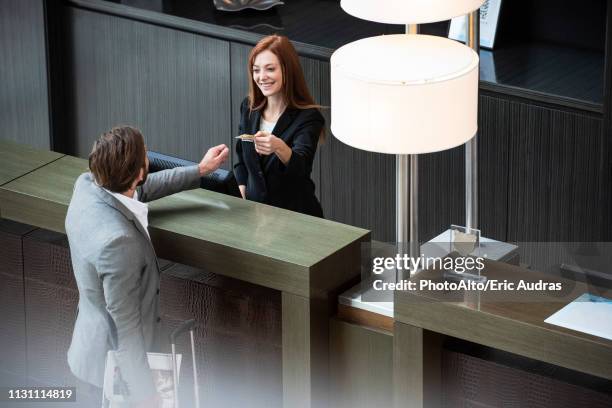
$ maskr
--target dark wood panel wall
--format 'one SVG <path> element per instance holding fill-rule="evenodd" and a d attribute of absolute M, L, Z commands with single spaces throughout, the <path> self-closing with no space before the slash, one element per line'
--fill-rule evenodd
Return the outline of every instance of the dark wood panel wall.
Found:
<path fill-rule="evenodd" d="M 602 240 L 599 223 L 604 212 L 610 209 L 600 207 L 598 186 L 601 178 L 607 175 L 600 173 L 601 163 L 598 153 L 602 143 L 601 118 L 522 103 L 511 102 L 511 109 L 515 110 L 517 120 L 511 124 L 512 132 L 509 148 L 510 158 L 508 221 L 508 239 L 519 241 L 585 241 Z"/>
<path fill-rule="evenodd" d="M 248 79 L 247 65 L 249 53 L 252 47 L 250 46 L 234 42 L 229 45 L 231 50 L 230 59 L 231 85 L 231 107 L 232 115 L 231 128 L 232 132 L 238 135 L 238 131 L 240 119 L 240 106 L 242 101 L 248 94 Z M 230 141 L 233 154 L 232 157 L 232 167 L 235 160 L 235 139 L 232 137 Z"/>
<path fill-rule="evenodd" d="M 224 143 L 234 148 L 234 136 L 238 133 L 239 105 L 248 92 L 247 61 L 251 45 L 82 9 L 51 0 L 47 12 L 50 37 L 54 147 L 58 150 L 86 158 L 95 136 L 113 124 L 129 123 L 142 128 L 150 149 L 197 161 L 210 145 Z M 603 114 L 574 110 L 511 96 L 503 91 L 483 91 L 480 98 L 479 139 L 479 225 L 485 236 L 501 240 L 602 240 L 611 238 L 610 217 L 612 162 L 610 158 L 611 119 L 610 86 L 612 80 L 608 61 Z M 395 239 L 395 156 L 361 151 L 339 142 L 330 133 L 330 63 L 324 59 L 301 57 L 306 80 L 327 121 L 326 140 L 320 147 L 312 174 L 326 218 L 370 229 L 374 240 L 391 241 Z M 422 155 L 420 159 L 419 217 L 421 239 L 428 240 L 453 224 L 464 224 L 464 147 L 459 147 L 449 151 Z"/>
<path fill-rule="evenodd" d="M 479 172 L 479 226 L 485 236 L 502 241 L 507 241 L 508 203 L 508 175 L 510 170 L 509 157 L 509 143 L 513 136 L 510 124 L 516 120 L 516 114 L 512 111 L 508 100 L 499 99 L 498 97 L 481 94 L 479 109 L 479 134 L 478 138 Z"/>
<path fill-rule="evenodd" d="M 602 145 L 600 151 L 600 159 L 601 163 L 600 172 L 608 177 L 601 177 L 599 188 L 600 192 L 600 196 L 599 200 L 600 206 L 608 209 L 612 208 L 612 175 L 612 23 L 606 25 L 606 58 L 604 70 L 604 90 L 603 94 L 604 106 L 604 110 L 602 136 Z M 603 241 L 612 241 L 612 211 L 606 211 L 603 215 L 601 224 Z M 612 4 L 612 0 L 607 0 L 607 22 L 612 22 Z"/>
<path fill-rule="evenodd" d="M 3 0 L 0 4 L 0 55 L 2 60 L 0 70 L 0 124 L 2 131 L 2 138 L 24 143 L 37 147 L 49 149 L 50 144 L 49 106 L 48 101 L 44 0 Z"/>
<path fill-rule="evenodd" d="M 228 42 L 171 29 L 70 7 L 64 17 L 72 32 L 64 42 L 66 57 L 71 63 L 71 76 L 61 82 L 70 89 L 66 103 L 73 110 L 64 112 L 64 117 L 71 125 L 73 142 L 65 152 L 86 158 L 96 137 L 114 124 L 130 124 L 142 129 L 149 149 L 195 161 L 199 161 L 209 146 L 228 142 L 231 135 L 230 72 L 230 47 Z"/>

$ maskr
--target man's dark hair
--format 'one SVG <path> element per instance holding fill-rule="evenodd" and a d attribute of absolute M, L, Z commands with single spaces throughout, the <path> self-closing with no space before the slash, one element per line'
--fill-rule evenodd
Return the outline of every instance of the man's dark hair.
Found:
<path fill-rule="evenodd" d="M 89 168 L 97 183 L 111 192 L 122 193 L 130 189 L 134 181 L 139 175 L 140 169 L 144 169 L 146 151 L 143 136 L 138 129 L 128 126 L 118 126 L 101 135 L 95 142 L 89 157 Z"/>

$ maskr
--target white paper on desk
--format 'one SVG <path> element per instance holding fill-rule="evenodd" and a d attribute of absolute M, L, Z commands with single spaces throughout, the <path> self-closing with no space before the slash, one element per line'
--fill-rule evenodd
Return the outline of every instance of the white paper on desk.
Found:
<path fill-rule="evenodd" d="M 551 324 L 563 327 L 612 340 L 612 299 L 609 299 L 585 293 L 546 319 L 545 322 Z"/>

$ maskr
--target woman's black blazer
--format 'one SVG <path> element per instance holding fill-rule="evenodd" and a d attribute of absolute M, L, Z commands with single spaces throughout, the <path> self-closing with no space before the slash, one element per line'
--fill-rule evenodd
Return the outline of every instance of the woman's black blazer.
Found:
<path fill-rule="evenodd" d="M 278 120 L 272 134 L 282 139 L 292 150 L 292 155 L 286 166 L 276 155 L 260 156 L 256 151 L 252 142 L 237 140 L 236 145 L 237 160 L 234 166 L 235 177 L 239 185 L 246 185 L 246 198 L 255 201 L 323 218 L 321 205 L 315 195 L 315 186 L 310 176 L 320 134 L 324 124 L 324 119 L 318 109 L 295 109 L 287 108 Z M 239 127 L 239 133 L 255 134 L 259 130 L 261 111 L 250 111 L 247 98 L 241 104 L 241 117 Z"/>

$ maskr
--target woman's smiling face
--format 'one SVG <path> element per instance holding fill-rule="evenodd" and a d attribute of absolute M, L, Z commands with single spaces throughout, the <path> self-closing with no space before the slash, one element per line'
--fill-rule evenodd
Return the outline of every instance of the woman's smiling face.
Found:
<path fill-rule="evenodd" d="M 268 50 L 264 50 L 255 57 L 254 63 L 252 68 L 254 81 L 265 97 L 273 96 L 282 91 L 283 81 L 282 71 L 279 60 L 275 54 Z"/>

